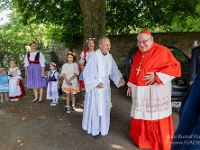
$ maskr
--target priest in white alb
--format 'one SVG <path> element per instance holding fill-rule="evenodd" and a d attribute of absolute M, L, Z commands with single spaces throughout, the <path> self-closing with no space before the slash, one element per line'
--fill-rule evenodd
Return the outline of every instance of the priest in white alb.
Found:
<path fill-rule="evenodd" d="M 172 138 L 173 138 L 174 132 L 172 116 L 171 99 L 171 80 L 181 75 L 181 71 L 180 64 L 173 55 L 167 47 L 158 44 L 154 42 L 153 37 L 149 30 L 142 30 L 137 36 L 137 42 L 139 50 L 136 53 L 133 59 L 128 85 L 127 95 L 132 97 L 131 121 L 130 128 L 130 136 L 137 146 L 141 148 L 145 148 L 155 150 L 170 150 Z"/>
<path fill-rule="evenodd" d="M 83 117 L 82 124 L 82 128 L 87 131 L 88 134 L 92 134 L 92 136 L 96 139 L 97 139 L 108 134 L 110 123 L 110 113 L 112 105 L 111 100 L 111 94 L 110 79 L 112 80 L 117 87 L 124 86 L 125 82 L 121 73 L 118 69 L 117 65 L 112 56 L 109 52 L 111 47 L 110 41 L 108 37 L 102 37 L 98 40 L 98 43 L 99 49 L 95 50 L 97 51 L 91 53 L 88 57 L 87 64 L 84 69 L 83 74 L 86 92 L 85 97 Z"/>

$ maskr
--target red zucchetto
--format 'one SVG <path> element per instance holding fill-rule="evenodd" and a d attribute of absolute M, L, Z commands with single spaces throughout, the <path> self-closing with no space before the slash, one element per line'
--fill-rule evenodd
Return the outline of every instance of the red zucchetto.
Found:
<path fill-rule="evenodd" d="M 151 32 L 150 31 L 145 29 L 146 30 L 143 30 L 139 33 L 142 34 L 147 34 L 151 35 Z"/>

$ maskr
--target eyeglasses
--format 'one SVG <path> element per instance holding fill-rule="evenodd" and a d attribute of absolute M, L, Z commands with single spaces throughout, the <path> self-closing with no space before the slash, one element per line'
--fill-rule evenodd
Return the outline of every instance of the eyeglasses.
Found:
<path fill-rule="evenodd" d="M 141 42 L 138 41 L 137 43 L 140 44 L 146 44 L 149 39 L 151 39 L 152 36 L 146 40 L 144 40 Z"/>

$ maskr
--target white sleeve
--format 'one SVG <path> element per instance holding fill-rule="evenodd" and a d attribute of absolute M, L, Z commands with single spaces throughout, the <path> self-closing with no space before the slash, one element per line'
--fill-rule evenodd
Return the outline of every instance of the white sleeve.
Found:
<path fill-rule="evenodd" d="M 41 67 L 45 67 L 45 62 L 46 62 L 43 54 L 40 52 L 39 62 L 40 62 Z"/>
<path fill-rule="evenodd" d="M 157 75 L 162 82 L 163 86 L 164 85 L 169 82 L 171 82 L 171 80 L 172 80 L 176 77 L 168 75 L 160 72 L 156 72 Z"/>
<path fill-rule="evenodd" d="M 65 75 L 65 63 L 62 67 L 61 73 L 61 77 L 64 73 Z"/>
<path fill-rule="evenodd" d="M 85 63 L 84 56 L 84 51 L 82 51 L 80 55 L 80 59 L 78 63 L 83 65 Z"/>
<path fill-rule="evenodd" d="M 121 85 L 120 78 L 124 77 L 123 76 L 121 72 L 120 72 L 116 63 L 113 57 L 112 58 L 112 68 L 110 78 L 116 86 L 118 89 Z"/>
<path fill-rule="evenodd" d="M 55 76 L 56 79 L 58 80 L 60 78 L 59 73 L 60 72 L 56 71 Z"/>
<path fill-rule="evenodd" d="M 27 57 L 27 52 L 24 59 L 24 67 L 27 67 L 29 64 Z"/>
<path fill-rule="evenodd" d="M 75 72 L 78 76 L 79 74 L 78 64 L 76 62 L 74 68 L 74 74 Z"/>
<path fill-rule="evenodd" d="M 17 71 L 18 79 L 21 79 L 22 81 L 22 74 L 20 70 L 18 68 Z"/>
<path fill-rule="evenodd" d="M 8 71 L 8 80 L 10 80 L 11 79 L 10 74 L 11 76 L 10 68 Z"/>
<path fill-rule="evenodd" d="M 17 69 L 17 78 L 22 80 L 21 72 L 20 69 Z"/>

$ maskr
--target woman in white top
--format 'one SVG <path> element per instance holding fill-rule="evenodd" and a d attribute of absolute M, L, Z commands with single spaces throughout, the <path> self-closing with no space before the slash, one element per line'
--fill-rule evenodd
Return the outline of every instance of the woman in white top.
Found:
<path fill-rule="evenodd" d="M 26 54 L 24 61 L 25 73 L 26 81 L 25 86 L 29 89 L 33 89 L 34 93 L 34 98 L 33 102 L 35 102 L 39 100 L 41 103 L 43 96 L 43 88 L 47 86 L 47 81 L 46 81 L 44 68 L 45 66 L 45 59 L 42 53 L 37 50 L 36 46 L 36 42 L 34 41 L 33 41 L 30 43 L 31 51 Z M 38 88 L 40 94 L 38 100 Z"/>

